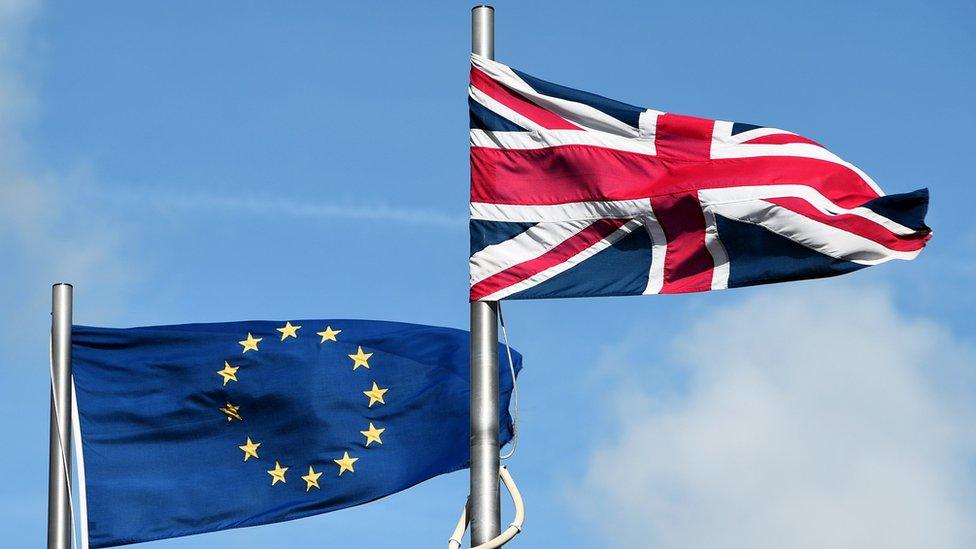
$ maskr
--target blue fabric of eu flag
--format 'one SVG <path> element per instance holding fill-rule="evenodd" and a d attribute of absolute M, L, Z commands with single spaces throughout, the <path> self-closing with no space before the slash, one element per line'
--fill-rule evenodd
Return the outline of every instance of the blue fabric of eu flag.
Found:
<path fill-rule="evenodd" d="M 355 320 L 304 320 L 284 322 L 259 321 L 114 329 L 74 326 L 72 363 L 80 426 L 89 546 L 103 547 L 290 520 L 365 503 L 407 488 L 435 476 L 469 466 L 469 333 L 461 330 L 391 322 Z M 500 369 L 502 443 L 513 436 L 508 407 L 513 382 L 507 368 Z M 521 367 L 521 355 L 513 352 L 516 369 Z"/>

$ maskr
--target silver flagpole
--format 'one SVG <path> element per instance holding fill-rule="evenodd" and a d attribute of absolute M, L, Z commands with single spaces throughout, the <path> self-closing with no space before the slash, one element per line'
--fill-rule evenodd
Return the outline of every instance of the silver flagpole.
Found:
<path fill-rule="evenodd" d="M 470 455 L 471 459 L 470 478 L 470 500 L 471 546 L 487 542 L 500 534 L 499 453 L 499 391 L 497 302 L 471 302 L 470 407 Z M 480 5 L 472 8 L 472 52 L 494 60 L 494 9 L 490 6 Z"/>
<path fill-rule="evenodd" d="M 52 294 L 51 361 L 52 378 L 49 461 L 48 543 L 48 549 L 71 549 L 71 532 L 70 478 L 71 448 L 71 342 L 73 289 L 70 284 L 58 283 L 53 285 Z"/>

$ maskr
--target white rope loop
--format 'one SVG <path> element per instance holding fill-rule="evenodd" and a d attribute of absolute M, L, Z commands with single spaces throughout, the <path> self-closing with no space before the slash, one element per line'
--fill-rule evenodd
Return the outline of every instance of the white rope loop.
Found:
<path fill-rule="evenodd" d="M 499 475 L 510 495 L 515 509 L 515 515 L 508 528 L 498 536 L 486 542 L 471 548 L 472 549 L 498 549 L 508 542 L 521 532 L 524 524 L 525 514 L 524 504 L 521 494 L 506 467 L 502 466 L 499 470 Z M 454 531 L 448 542 L 448 549 L 460 549 L 468 523 L 469 502 L 467 501 Z"/>

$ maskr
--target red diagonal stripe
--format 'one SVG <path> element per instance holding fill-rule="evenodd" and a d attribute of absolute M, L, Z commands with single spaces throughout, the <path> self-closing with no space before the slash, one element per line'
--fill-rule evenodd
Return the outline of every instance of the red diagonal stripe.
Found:
<path fill-rule="evenodd" d="M 495 274 L 473 285 L 470 292 L 470 300 L 476 301 L 528 278 L 565 261 L 607 237 L 626 223 L 627 219 L 600 219 L 542 255 L 538 257 L 513 266 L 501 272 Z"/>
<path fill-rule="evenodd" d="M 779 144 L 802 143 L 818 146 L 822 148 L 820 144 L 810 139 L 794 134 L 780 133 L 782 134 L 771 134 L 744 141 L 743 144 Z"/>
<path fill-rule="evenodd" d="M 873 241 L 895 251 L 905 251 L 909 252 L 922 249 L 931 236 L 928 231 L 920 231 L 907 236 L 898 235 L 890 231 L 883 226 L 857 215 L 849 214 L 830 215 L 822 212 L 801 198 L 791 197 L 770 198 L 765 200 L 812 219 L 857 235 Z"/>
<path fill-rule="evenodd" d="M 500 103 L 547 129 L 568 129 L 579 130 L 580 128 L 561 117 L 527 100 L 523 97 L 501 85 L 479 69 L 472 66 L 470 76 L 470 83 Z"/>

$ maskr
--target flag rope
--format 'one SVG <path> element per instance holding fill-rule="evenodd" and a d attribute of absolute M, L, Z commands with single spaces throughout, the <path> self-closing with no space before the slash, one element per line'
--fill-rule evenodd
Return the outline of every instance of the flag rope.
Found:
<path fill-rule="evenodd" d="M 500 456 L 500 460 L 509 460 L 515 453 L 517 448 L 519 425 L 519 408 L 517 378 L 513 359 L 506 327 L 502 310 L 502 303 L 499 301 L 497 305 L 498 315 L 506 351 L 512 382 L 512 437 L 510 443 L 511 447 L 509 452 L 504 455 Z"/>

